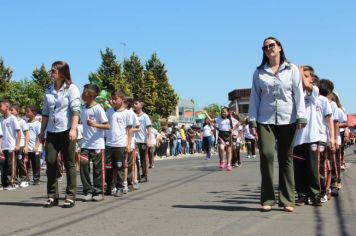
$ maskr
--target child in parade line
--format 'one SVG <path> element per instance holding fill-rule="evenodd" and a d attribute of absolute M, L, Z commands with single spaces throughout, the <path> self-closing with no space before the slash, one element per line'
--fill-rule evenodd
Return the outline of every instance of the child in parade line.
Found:
<path fill-rule="evenodd" d="M 338 196 L 337 190 L 338 191 L 341 187 L 341 177 L 342 171 L 341 167 L 343 162 L 342 158 L 343 148 L 343 140 L 342 136 L 344 135 L 345 127 L 346 121 L 347 123 L 347 118 L 345 113 L 340 102 L 339 98 L 335 92 L 333 92 L 330 96 L 331 101 L 335 102 L 337 106 L 338 116 L 337 121 L 338 119 L 339 131 L 336 136 L 337 136 L 337 141 L 338 149 L 336 150 L 335 159 L 335 163 L 337 176 L 333 179 L 332 188 L 333 188 L 332 195 Z"/>
<path fill-rule="evenodd" d="M 29 140 L 28 145 L 28 157 L 27 170 L 29 170 L 29 167 L 32 166 L 33 178 L 33 185 L 39 185 L 40 183 L 41 155 L 42 151 L 41 147 L 41 143 L 39 137 L 38 137 L 41 131 L 41 122 L 36 119 L 36 116 L 38 112 L 38 109 L 36 105 L 31 105 L 26 108 L 26 116 L 28 119 L 27 125 L 28 125 Z"/>
<path fill-rule="evenodd" d="M 237 128 L 240 124 L 239 123 L 235 118 L 231 117 L 229 108 L 225 107 L 222 107 L 220 117 L 216 118 L 214 122 L 215 122 L 215 126 L 218 131 L 219 154 L 220 160 L 220 164 L 219 166 L 221 169 L 226 168 L 227 172 L 232 170 L 231 160 L 232 156 L 232 131 Z M 213 121 L 210 117 L 207 112 L 205 112 L 206 116 L 212 121 Z M 226 152 L 226 163 L 224 162 L 224 158 Z"/>
<path fill-rule="evenodd" d="M 138 98 L 139 99 L 135 99 L 134 104 L 134 109 L 136 114 L 137 114 L 140 124 L 140 131 L 135 133 L 135 138 L 136 144 L 139 154 L 141 166 L 140 166 L 142 171 L 141 172 L 142 174 L 138 176 L 141 183 L 142 182 L 147 182 L 148 180 L 148 151 L 149 149 L 152 145 L 151 132 L 152 124 L 150 119 L 148 115 L 144 112 L 143 113 L 144 102 L 143 100 Z"/>
<path fill-rule="evenodd" d="M 0 124 L 0 174 L 1 176 L 0 180 L 2 180 L 2 175 L 4 174 L 3 169 L 3 167 L 5 159 L 2 149 L 2 140 L 3 136 L 2 127 Z M 0 181 L 0 190 L 3 190 L 2 181 Z"/>
<path fill-rule="evenodd" d="M 246 158 L 251 158 L 249 157 L 256 158 L 256 137 L 250 133 L 249 122 L 249 118 L 247 118 L 245 122 L 245 124 L 243 130 L 243 134 L 245 139 L 245 143 L 247 147 L 247 154 Z"/>
<path fill-rule="evenodd" d="M 242 163 L 241 162 L 240 149 L 240 145 L 243 139 L 243 126 L 240 124 L 239 126 L 232 130 L 232 159 L 231 163 L 233 167 L 241 167 Z M 239 120 L 239 119 L 236 113 L 234 112 L 231 113 L 232 117 L 234 117 L 238 122 Z"/>
<path fill-rule="evenodd" d="M 149 165 L 149 169 L 154 168 L 154 163 L 156 152 L 157 148 L 156 150 L 157 141 L 158 131 L 153 127 L 151 127 L 151 133 L 150 138 L 151 136 L 151 142 L 152 146 L 148 148 L 150 149 L 148 151 Z"/>
<path fill-rule="evenodd" d="M 85 104 L 80 116 L 83 127 L 83 136 L 80 154 L 80 175 L 83 186 L 84 201 L 102 201 L 103 199 L 105 174 L 104 167 L 104 156 L 105 142 L 104 137 L 105 133 L 104 130 L 110 129 L 110 125 L 108 123 L 108 119 L 102 106 L 96 102 L 96 98 L 100 92 L 98 86 L 91 84 L 84 85 L 84 90 L 82 94 L 82 99 Z M 93 164 L 93 184 L 91 183 L 90 176 L 90 160 Z"/>
<path fill-rule="evenodd" d="M 276 202 L 276 197 L 273 177 L 275 152 L 277 151 L 279 166 L 279 199 L 278 204 L 287 212 L 293 212 L 295 203 L 293 158 L 292 156 L 293 140 L 297 129 L 304 127 L 307 122 L 305 115 L 305 106 L 301 79 L 298 67 L 287 60 L 281 42 L 274 37 L 268 37 L 263 42 L 262 50 L 263 52 L 262 63 L 254 70 L 250 99 L 249 113 L 251 134 L 257 138 L 259 144 L 261 179 L 261 211 L 271 211 Z"/>
<path fill-rule="evenodd" d="M 203 142 L 202 147 L 206 154 L 206 160 L 210 160 L 211 158 L 211 150 L 213 143 L 213 136 L 214 128 L 212 124 L 211 123 L 210 119 L 206 117 L 203 124 Z"/>
<path fill-rule="evenodd" d="M 16 178 L 17 186 L 18 184 L 21 188 L 25 188 L 29 186 L 29 182 L 28 184 L 29 179 L 27 167 L 28 157 L 28 140 L 29 142 L 28 126 L 25 120 L 21 118 L 21 107 L 18 105 L 12 105 L 10 111 L 11 109 L 11 112 L 17 119 L 21 129 L 20 128 L 21 133 L 20 150 L 15 154 L 16 158 L 16 163 L 17 167 L 16 170 Z"/>
<path fill-rule="evenodd" d="M 15 156 L 15 152 L 19 152 L 20 148 L 21 134 L 21 128 L 16 117 L 11 114 L 10 107 L 11 105 L 9 101 L 3 100 L 0 104 L 0 112 L 4 117 L 1 123 L 1 127 L 3 135 L 2 138 L 2 145 L 1 149 L 4 157 L 3 160 L 0 160 L 1 184 L 5 190 L 12 190 L 16 189 L 15 184 L 16 161 Z"/>
<path fill-rule="evenodd" d="M 127 173 L 125 170 L 125 179 L 127 179 L 128 185 L 128 189 L 124 188 L 123 191 L 124 194 L 128 193 L 129 189 L 132 188 L 135 190 L 139 190 L 139 184 L 137 176 L 137 172 L 140 165 L 138 160 L 137 162 L 137 153 L 135 141 L 135 133 L 140 131 L 140 127 L 139 129 L 140 124 L 138 118 L 136 114 L 133 110 L 132 108 L 133 102 L 133 98 L 129 97 L 125 97 L 124 105 L 128 111 L 131 116 L 131 117 L 133 124 L 132 132 L 133 132 L 131 143 L 132 152 L 128 153 L 128 166 Z M 136 162 L 138 163 L 136 166 Z"/>
<path fill-rule="evenodd" d="M 321 200 L 324 194 L 321 190 L 322 186 L 320 180 L 320 167 L 321 165 L 320 160 L 324 161 L 322 157 L 321 157 L 324 153 L 327 140 L 327 127 L 332 128 L 331 113 L 331 106 L 325 97 L 319 98 L 319 89 L 316 85 L 317 81 L 315 77 L 314 70 L 311 66 L 300 66 L 299 68 L 303 83 L 304 96 L 306 111 L 306 115 L 308 122 L 304 129 L 299 129 L 297 132 L 294 143 L 294 164 L 295 186 L 298 197 L 296 201 L 296 206 L 302 206 L 309 202 L 315 206 L 322 206 L 322 201 Z M 331 143 L 331 149 L 333 148 L 333 144 Z"/>
<path fill-rule="evenodd" d="M 107 177 L 107 193 L 109 193 L 111 189 L 116 189 L 114 195 L 116 197 L 122 197 L 124 193 L 123 189 L 128 189 L 128 183 L 126 178 L 125 180 L 125 171 L 128 167 L 127 160 L 128 154 L 131 153 L 132 132 L 132 128 L 133 124 L 132 117 L 129 112 L 124 105 L 124 101 L 127 95 L 121 90 L 116 90 L 111 93 L 111 100 L 112 108 L 107 111 L 106 114 L 110 125 L 110 129 L 106 131 L 106 138 L 105 161 L 106 165 L 111 164 L 112 170 L 112 175 Z"/>

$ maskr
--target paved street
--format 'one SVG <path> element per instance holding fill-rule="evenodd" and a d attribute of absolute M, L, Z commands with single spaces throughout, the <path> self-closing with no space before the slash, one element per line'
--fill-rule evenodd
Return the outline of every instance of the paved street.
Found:
<path fill-rule="evenodd" d="M 157 161 L 154 169 L 150 172 L 149 182 L 141 185 L 141 189 L 130 193 L 122 198 L 106 197 L 105 202 L 81 202 L 81 185 L 78 175 L 78 200 L 74 209 L 64 209 L 57 207 L 50 209 L 42 209 L 42 204 L 46 199 L 46 177 L 42 177 L 41 185 L 13 191 L 0 191 L 0 235 L 156 235 L 262 235 L 267 236 L 292 235 L 316 235 L 320 236 L 335 235 L 355 235 L 356 229 L 356 156 L 354 152 L 355 147 L 347 149 L 347 159 L 350 164 L 343 176 L 342 189 L 338 198 L 334 198 L 324 206 L 318 207 L 307 206 L 297 207 L 294 213 L 286 213 L 276 206 L 272 212 L 266 213 L 260 212 L 259 198 L 260 186 L 259 159 L 246 159 L 243 153 L 243 166 L 239 168 L 234 168 L 232 172 L 221 171 L 217 168 L 218 164 L 216 155 L 211 161 L 205 161 L 203 156 L 171 160 L 161 160 Z M 61 189 L 64 190 L 65 183 L 61 183 Z"/>

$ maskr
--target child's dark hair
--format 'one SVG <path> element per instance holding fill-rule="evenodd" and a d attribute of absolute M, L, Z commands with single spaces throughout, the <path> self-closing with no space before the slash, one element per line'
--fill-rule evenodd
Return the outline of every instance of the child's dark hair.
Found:
<path fill-rule="evenodd" d="M 333 93 L 334 86 L 333 82 L 327 79 L 321 79 L 318 84 L 319 89 L 319 93 L 323 96 L 328 96 L 332 91 Z"/>
<path fill-rule="evenodd" d="M 134 97 L 134 102 L 139 102 L 144 104 L 144 99 L 142 98 L 136 97 L 135 99 Z"/>
<path fill-rule="evenodd" d="M 11 103 L 10 100 L 6 99 L 5 99 L 0 102 L 1 104 L 5 104 L 10 108 L 11 107 Z"/>
<path fill-rule="evenodd" d="M 115 96 L 119 97 L 123 100 L 125 100 L 125 99 L 127 96 L 124 91 L 123 91 L 120 89 L 116 90 L 114 90 L 111 92 L 111 96 Z"/>
<path fill-rule="evenodd" d="M 224 109 L 226 109 L 228 113 L 227 118 L 228 118 L 232 117 L 230 115 L 230 108 L 229 108 L 225 106 L 221 108 L 221 110 L 220 115 Z"/>
<path fill-rule="evenodd" d="M 17 104 L 15 104 L 10 107 L 16 110 L 19 115 L 21 111 L 21 106 Z"/>
<path fill-rule="evenodd" d="M 315 74 L 314 68 L 308 65 L 304 65 L 303 68 L 304 71 L 309 71 L 311 75 L 312 76 L 313 76 L 314 78 Z"/>
<path fill-rule="evenodd" d="M 94 95 L 95 95 L 95 97 L 99 95 L 100 91 L 100 89 L 97 85 L 93 84 L 87 84 L 85 85 L 84 86 L 84 90 L 88 90 L 89 91 Z"/>
<path fill-rule="evenodd" d="M 127 96 L 124 100 L 125 105 L 126 103 L 127 109 L 130 109 L 132 107 L 133 101 L 133 97 Z"/>
<path fill-rule="evenodd" d="M 38 107 L 35 105 L 31 105 L 26 108 L 28 109 L 35 115 L 39 114 L 38 113 Z"/>

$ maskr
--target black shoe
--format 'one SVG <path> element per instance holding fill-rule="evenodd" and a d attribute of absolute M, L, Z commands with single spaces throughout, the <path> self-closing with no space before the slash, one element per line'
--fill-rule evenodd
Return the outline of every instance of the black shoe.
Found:
<path fill-rule="evenodd" d="M 75 201 L 70 199 L 65 199 L 64 203 L 62 207 L 65 208 L 71 208 L 75 206 Z"/>
<path fill-rule="evenodd" d="M 149 177 L 145 176 L 141 178 L 139 182 L 141 183 L 145 183 L 148 182 L 148 178 Z"/>
<path fill-rule="evenodd" d="M 106 188 L 104 195 L 107 196 L 113 195 L 112 194 L 112 189 L 110 188 Z"/>
<path fill-rule="evenodd" d="M 45 208 L 52 208 L 54 206 L 58 206 L 58 199 L 48 198 L 48 199 L 43 206 Z"/>
<path fill-rule="evenodd" d="M 331 190 L 331 196 L 336 197 L 340 196 L 339 195 L 338 190 L 335 188 Z"/>
<path fill-rule="evenodd" d="M 304 206 L 306 204 L 307 200 L 307 198 L 303 196 L 299 197 L 295 202 L 295 205 L 298 206 Z"/>
<path fill-rule="evenodd" d="M 40 185 L 40 181 L 35 181 L 34 180 L 33 185 Z"/>
<path fill-rule="evenodd" d="M 322 206 L 323 204 L 321 201 L 320 197 L 316 197 L 312 199 L 312 205 L 315 206 Z"/>

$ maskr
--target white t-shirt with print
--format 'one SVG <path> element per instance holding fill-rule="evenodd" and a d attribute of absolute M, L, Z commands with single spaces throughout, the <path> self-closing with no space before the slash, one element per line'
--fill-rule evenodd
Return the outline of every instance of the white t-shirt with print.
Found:
<path fill-rule="evenodd" d="M 213 127 L 210 125 L 206 124 L 203 128 L 203 137 L 207 137 L 212 136 Z"/>
<path fill-rule="evenodd" d="M 239 122 L 235 119 L 231 117 L 231 121 L 230 123 L 230 119 L 226 118 L 227 119 L 223 119 L 221 116 L 215 119 L 216 125 L 219 131 L 230 131 L 232 127 L 235 127 Z"/>
<path fill-rule="evenodd" d="M 88 126 L 87 121 L 90 120 L 94 120 L 96 124 L 101 124 L 108 123 L 108 119 L 104 110 L 101 105 L 97 104 L 93 105 L 95 106 L 89 107 L 85 107 L 82 111 L 80 115 L 82 123 L 82 129 L 83 135 L 82 133 L 83 141 L 81 147 L 81 148 L 90 149 L 104 149 L 105 147 L 105 130 L 103 129 L 99 129 L 94 127 Z"/>
<path fill-rule="evenodd" d="M 9 116 L 5 118 L 1 121 L 2 131 L 3 133 L 2 150 L 14 151 L 16 144 L 16 132 L 21 129 L 21 128 L 16 117 L 13 115 L 9 115 Z"/>
<path fill-rule="evenodd" d="M 135 133 L 135 141 L 138 143 L 147 143 L 147 127 L 153 126 L 152 125 L 151 121 L 149 117 L 146 113 L 142 113 L 144 114 L 138 115 L 138 119 L 140 124 L 140 131 Z"/>
<path fill-rule="evenodd" d="M 28 148 L 28 152 L 33 152 L 33 150 L 35 146 L 38 139 L 38 135 L 40 134 L 41 128 L 41 122 L 37 121 L 39 120 L 34 120 L 33 122 L 29 122 L 27 123 L 28 127 L 29 137 Z"/>
<path fill-rule="evenodd" d="M 20 126 L 21 136 L 20 143 L 20 147 L 24 147 L 25 145 L 25 137 L 24 133 L 28 131 L 28 126 L 25 120 L 21 118 L 20 119 L 19 117 L 18 122 Z"/>
<path fill-rule="evenodd" d="M 133 124 L 132 117 L 127 109 L 125 109 L 122 111 L 116 111 L 112 108 L 106 112 L 106 113 L 110 126 L 110 130 L 106 130 L 106 145 L 110 147 L 126 147 L 128 139 L 127 134 L 127 129 L 128 127 L 132 127 Z"/>

